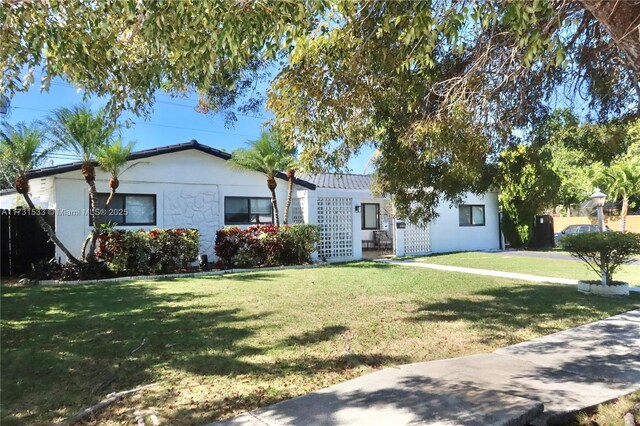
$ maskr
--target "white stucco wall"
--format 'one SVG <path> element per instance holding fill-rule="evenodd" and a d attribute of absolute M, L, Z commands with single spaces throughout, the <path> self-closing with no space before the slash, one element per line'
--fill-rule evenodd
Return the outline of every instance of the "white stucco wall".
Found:
<path fill-rule="evenodd" d="M 55 201 L 54 181 L 53 177 L 44 177 L 42 178 L 31 179 L 29 182 L 30 190 L 30 197 L 36 207 L 44 209 L 51 208 L 50 206 L 54 205 Z M 18 206 L 26 206 L 23 196 L 14 192 L 10 192 L 5 194 L 0 195 L 0 209 L 12 209 Z"/>
<path fill-rule="evenodd" d="M 231 169 L 227 161 L 196 150 L 189 150 L 180 152 L 160 155 L 140 160 L 136 166 L 125 171 L 120 178 L 119 194 L 156 194 L 156 224 L 148 226 L 119 226 L 120 229 L 185 228 L 196 228 L 202 233 L 200 254 L 206 254 L 214 258 L 215 232 L 224 226 L 224 198 L 230 196 L 271 197 L 264 177 L 261 173 Z M 59 237 L 74 254 L 79 255 L 81 246 L 90 229 L 87 211 L 89 207 L 88 188 L 79 170 L 45 178 L 33 179 L 31 184 L 36 204 L 44 208 L 56 209 L 56 230 Z M 441 252 L 499 249 L 498 192 L 490 192 L 482 196 L 468 195 L 463 203 L 485 205 L 485 226 L 459 226 L 458 207 L 450 207 L 446 202 L 438 207 L 439 217 L 429 225 L 431 252 Z M 361 239 L 372 239 L 372 231 L 361 230 L 361 213 L 355 211 L 355 207 L 367 202 L 385 204 L 390 200 L 383 198 L 375 198 L 369 192 L 322 188 L 313 191 L 296 185 L 293 194 L 304 201 L 304 222 L 317 224 L 318 199 L 322 197 L 351 197 L 352 230 L 353 246 L 352 259 L 362 258 Z M 287 193 L 287 181 L 278 178 L 277 198 L 282 222 Z M 108 192 L 109 175 L 98 168 L 96 185 L 99 192 Z M 13 207 L 16 197 L 14 193 L 0 196 L 3 208 Z M 390 232 L 395 235 L 394 220 L 390 218 Z M 56 254 L 64 259 L 59 249 Z"/>
<path fill-rule="evenodd" d="M 152 226 L 119 226 L 118 229 L 187 228 L 197 228 L 201 233 L 201 254 L 208 254 L 211 260 L 214 255 L 215 232 L 224 226 L 224 197 L 232 196 L 271 197 L 264 176 L 255 172 L 230 169 L 227 161 L 196 150 L 189 150 L 180 152 L 160 155 L 142 160 L 134 167 L 124 172 L 120 178 L 119 194 L 156 194 L 156 224 Z M 73 215 L 73 213 L 86 211 L 89 207 L 88 188 L 79 170 L 55 176 L 55 193 L 49 200 L 54 200 L 57 211 L 56 230 L 60 238 L 74 254 L 79 254 L 82 243 L 90 231 L 89 219 L 86 214 Z M 285 180 L 278 179 L 277 198 L 282 221 L 287 193 L 287 184 Z M 98 168 L 96 185 L 99 192 L 108 192 L 109 175 Z M 62 253 L 58 251 L 57 255 L 63 257 Z M 295 190 L 302 189 L 296 185 Z"/>
<path fill-rule="evenodd" d="M 7 193 L 0 195 L 0 209 L 10 209 L 15 208 L 17 204 L 21 201 L 21 196 L 15 192 L 10 192 L 12 193 Z"/>
<path fill-rule="evenodd" d="M 485 205 L 485 226 L 460 226 L 458 209 L 456 206 L 450 207 L 448 203 L 441 204 L 437 210 L 439 217 L 429 224 L 430 231 L 431 249 L 434 253 L 443 252 L 485 250 L 495 250 L 500 249 L 498 192 L 488 192 L 482 196 L 478 196 L 470 194 L 465 197 L 463 204 Z"/>

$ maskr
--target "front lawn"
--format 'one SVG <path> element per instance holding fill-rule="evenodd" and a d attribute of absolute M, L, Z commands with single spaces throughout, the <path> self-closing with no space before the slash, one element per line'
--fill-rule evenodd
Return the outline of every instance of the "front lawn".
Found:
<path fill-rule="evenodd" d="M 510 256 L 508 252 L 460 252 L 462 253 L 442 254 L 412 258 L 417 262 L 493 270 L 562 278 L 597 280 L 598 276 L 581 261 L 520 256 Z M 625 281 L 631 285 L 640 286 L 640 265 L 622 265 L 613 276 L 616 281 Z"/>
<path fill-rule="evenodd" d="M 2 324 L 2 424 L 41 424 L 61 419 L 102 399 L 107 393 L 156 382 L 160 385 L 121 401 L 93 421 L 102 424 L 133 424 L 136 415 L 157 415 L 164 424 L 201 424 L 318 389 L 390 365 L 459 356 L 490 350 L 602 318 L 640 306 L 640 297 L 618 300 L 584 296 L 567 287 L 363 262 L 304 270 L 268 271 L 213 277 L 104 285 L 49 287 L 2 287 Z M 145 344 L 133 355 L 127 356 L 145 340 Z"/>

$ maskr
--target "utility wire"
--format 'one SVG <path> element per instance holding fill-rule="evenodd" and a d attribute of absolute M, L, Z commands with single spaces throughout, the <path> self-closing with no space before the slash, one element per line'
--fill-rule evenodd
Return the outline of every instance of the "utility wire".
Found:
<path fill-rule="evenodd" d="M 195 109 L 194 105 L 185 104 L 177 102 L 171 101 L 156 100 L 155 103 L 163 104 L 193 109 Z M 59 82 L 53 81 L 48 84 L 51 86 L 70 88 L 77 90 L 79 89 L 74 86 L 65 82 Z M 255 115 L 250 115 L 238 113 L 234 113 L 235 115 L 247 118 L 265 120 L 269 118 L 267 117 Z M 168 94 L 163 93 L 159 93 L 155 96 L 163 96 L 169 99 L 176 99 Z M 185 99 L 196 101 L 188 97 Z M 41 75 L 37 76 L 41 78 Z M 34 74 L 34 79 L 36 76 Z"/>
<path fill-rule="evenodd" d="M 154 127 L 171 128 L 182 130 L 186 130 L 202 132 L 214 134 L 220 134 L 237 136 L 246 137 L 256 137 L 256 135 L 235 133 L 233 132 L 216 131 L 212 130 L 179 126 L 162 124 L 155 123 L 149 122 L 141 122 L 135 124 L 139 125 L 154 126 Z M 44 112 L 49 113 L 54 111 L 35 108 L 18 106 L 12 105 L 11 108 L 18 109 L 33 111 Z"/>

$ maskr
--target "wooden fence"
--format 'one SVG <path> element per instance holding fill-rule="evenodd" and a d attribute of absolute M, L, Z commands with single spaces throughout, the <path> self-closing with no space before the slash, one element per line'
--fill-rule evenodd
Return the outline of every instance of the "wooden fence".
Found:
<path fill-rule="evenodd" d="M 554 228 L 554 232 L 560 232 L 569 225 L 578 224 L 597 224 L 597 218 L 595 217 L 575 216 L 577 217 L 553 217 Z M 632 215 L 626 217 L 626 231 L 631 232 L 640 233 L 640 215 Z M 605 217 L 605 223 L 611 230 L 620 231 L 620 216 L 614 216 L 612 217 Z"/>

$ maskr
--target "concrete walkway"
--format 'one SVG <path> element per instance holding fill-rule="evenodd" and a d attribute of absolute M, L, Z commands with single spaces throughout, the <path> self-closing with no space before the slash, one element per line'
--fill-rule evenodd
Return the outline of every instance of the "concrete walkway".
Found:
<path fill-rule="evenodd" d="M 445 271 L 465 273 L 479 275 L 507 278 L 538 282 L 577 285 L 578 280 L 553 277 L 540 276 L 527 274 L 489 270 L 445 265 L 416 262 L 409 260 L 402 261 L 392 260 L 377 260 L 381 262 L 397 265 L 433 269 Z"/>
<path fill-rule="evenodd" d="M 540 258 L 557 259 L 564 260 L 581 261 L 567 253 L 561 253 L 549 251 L 538 251 L 516 250 L 506 250 L 508 251 L 490 252 L 486 252 L 492 254 L 506 256 L 529 257 Z M 640 265 L 640 259 L 636 258 L 631 261 L 630 265 Z"/>
<path fill-rule="evenodd" d="M 410 260 L 399 261 L 395 260 L 379 259 L 375 261 L 396 265 L 423 268 L 445 271 L 465 273 L 478 275 L 498 277 L 537 282 L 573 285 L 577 285 L 578 280 L 534 275 L 518 273 L 490 270 L 445 265 L 417 262 Z M 629 291 L 636 292 L 640 292 L 640 287 L 629 287 Z"/>
<path fill-rule="evenodd" d="M 216 424 L 220 426 L 311 425 L 494 425 L 545 425 L 551 417 L 601 403 L 640 388 L 640 309 L 600 321 L 487 353 L 458 358 L 419 363 L 384 369 L 304 396 L 259 409 Z"/>

